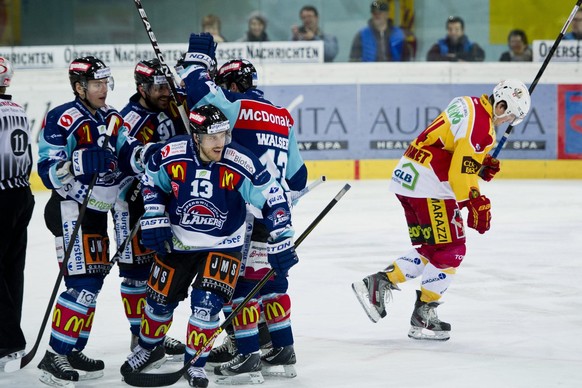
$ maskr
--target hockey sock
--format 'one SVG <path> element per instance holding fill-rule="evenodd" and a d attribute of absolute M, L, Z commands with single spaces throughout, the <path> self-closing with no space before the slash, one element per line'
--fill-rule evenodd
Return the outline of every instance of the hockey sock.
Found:
<path fill-rule="evenodd" d="M 70 353 L 76 344 L 87 319 L 88 307 L 77 302 L 74 296 L 67 292 L 63 292 L 57 300 L 53 313 L 52 329 L 49 344 L 56 353 L 61 354 L 66 354 Z"/>
<path fill-rule="evenodd" d="M 418 253 L 416 249 L 413 249 L 402 256 L 396 259 L 392 265 L 393 270 L 387 273 L 389 281 L 394 285 L 405 282 L 406 280 L 413 279 L 421 275 L 428 260 Z"/>
<path fill-rule="evenodd" d="M 87 311 L 86 320 L 85 318 L 85 323 L 80 333 L 79 337 L 75 346 L 75 349 L 79 350 L 79 351 L 84 349 L 88 341 L 94 320 L 95 311 L 96 309 L 96 304 L 94 300 L 89 307 Z"/>
<path fill-rule="evenodd" d="M 169 330 L 172 324 L 173 318 L 173 308 L 170 312 L 164 311 L 157 312 L 155 307 L 151 308 L 145 308 L 143 316 L 140 332 L 139 344 L 144 348 L 149 349 L 153 349 L 162 342 L 166 334 Z"/>
<path fill-rule="evenodd" d="M 125 278 L 121 284 L 120 289 L 121 296 L 124 308 L 125 314 L 130 324 L 130 329 L 133 335 L 139 336 L 142 316 L 146 303 L 146 288 L 147 280 L 138 280 Z"/>
<path fill-rule="evenodd" d="M 258 300 L 254 299 L 251 299 L 236 316 L 233 320 L 234 329 L 236 342 L 239 353 L 244 354 L 249 354 L 259 350 L 258 325 L 260 313 Z M 239 298 L 233 301 L 233 308 L 236 308 L 244 298 Z"/>
<path fill-rule="evenodd" d="M 272 343 L 274 348 L 287 346 L 294 344 L 290 318 L 291 312 L 291 302 L 288 294 L 283 294 L 273 293 L 263 296 L 263 302 L 265 317 L 271 336 Z"/>
<path fill-rule="evenodd" d="M 456 272 L 455 268 L 440 269 L 429 263 L 426 266 L 422 276 L 421 301 L 428 303 L 439 300 L 444 292 L 448 289 Z"/>
<path fill-rule="evenodd" d="M 185 365 L 193 358 L 197 351 L 203 347 L 207 341 L 213 334 L 219 326 L 219 320 L 207 321 L 200 320 L 193 315 L 191 315 L 189 319 L 187 331 L 187 342 L 186 353 L 184 359 Z M 205 367 L 207 357 L 213 344 L 209 344 L 206 351 L 202 353 L 192 366 L 198 367 Z"/>

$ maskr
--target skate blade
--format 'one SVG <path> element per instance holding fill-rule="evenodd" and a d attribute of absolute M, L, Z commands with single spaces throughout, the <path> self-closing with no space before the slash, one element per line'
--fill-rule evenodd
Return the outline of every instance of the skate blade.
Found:
<path fill-rule="evenodd" d="M 4 370 L 4 372 L 9 373 L 14 372 L 21 369 L 20 367 L 21 361 L 20 359 L 25 355 L 25 351 L 17 351 L 19 352 L 12 353 L 0 359 L 0 370 Z"/>
<path fill-rule="evenodd" d="M 183 353 L 181 354 L 173 354 L 175 355 L 166 354 L 166 361 L 169 362 L 183 362 L 184 360 L 184 355 Z"/>
<path fill-rule="evenodd" d="M 215 383 L 219 385 L 242 385 L 261 384 L 265 381 L 261 371 L 251 372 L 245 373 L 229 376 L 216 376 Z"/>
<path fill-rule="evenodd" d="M 262 372 L 263 376 L 279 377 L 288 378 L 293 378 L 297 376 L 296 370 L 294 365 L 267 365 L 263 363 Z"/>
<path fill-rule="evenodd" d="M 61 379 L 57 378 L 48 372 L 43 370 L 41 375 L 39 378 L 40 381 L 47 385 L 55 387 L 64 388 L 74 388 L 75 386 L 74 382 Z"/>
<path fill-rule="evenodd" d="M 417 340 L 425 340 L 442 341 L 446 341 L 450 339 L 450 332 L 446 331 L 434 331 L 419 327 L 413 326 L 409 329 L 408 337 Z"/>
<path fill-rule="evenodd" d="M 95 371 L 84 371 L 77 369 L 76 370 L 79 374 L 79 381 L 82 381 L 91 380 L 103 377 L 104 373 L 103 370 Z"/>
<path fill-rule="evenodd" d="M 367 288 L 363 281 L 360 281 L 352 283 L 352 288 L 359 302 L 369 318 L 372 322 L 377 323 L 381 318 L 380 314 L 377 311 L 369 302 L 369 296 Z"/>

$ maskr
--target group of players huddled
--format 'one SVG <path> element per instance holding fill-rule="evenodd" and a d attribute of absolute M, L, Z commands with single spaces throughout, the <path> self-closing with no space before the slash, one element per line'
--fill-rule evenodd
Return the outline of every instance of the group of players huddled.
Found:
<path fill-rule="evenodd" d="M 144 372 L 172 359 L 191 364 L 184 376 L 193 387 L 206 387 L 209 381 L 204 367 L 210 360 L 218 383 L 261 383 L 268 374 L 295 377 L 295 356 L 290 318 L 287 272 L 298 260 L 294 249 L 290 207 L 292 192 L 306 188 L 307 170 L 298 150 L 291 113 L 265 99 L 257 86 L 257 69 L 245 59 L 231 60 L 217 70 L 213 37 L 208 34 L 191 34 L 188 51 L 175 68 L 182 81 L 177 94 L 159 59 L 139 61 L 134 70 L 136 92 L 120 112 L 106 104 L 107 92 L 114 86 L 109 66 L 92 56 L 74 59 L 69 66 L 69 79 L 76 99 L 49 111 L 40 135 L 38 171 L 43 183 L 53 192 L 45 208 L 45 221 L 56 242 L 57 257 L 63 268 L 66 290 L 59 295 L 54 309 L 49 347 L 39 365 L 42 382 L 54 386 L 73 386 L 76 381 L 102 377 L 105 364 L 84 354 L 94 319 L 96 304 L 105 277 L 117 261 L 121 279 L 121 297 L 131 331 L 130 354 L 121 368 L 121 374 Z M 221 310 L 227 315 L 272 267 L 276 274 L 234 320 L 224 344 L 214 350 L 199 352 L 219 326 Z M 173 311 L 189 292 L 191 309 L 185 344 L 166 335 L 173 319 Z M 113 216 L 118 253 L 110 261 L 107 220 L 110 210 Z M 82 204 L 88 191 L 91 195 L 83 214 Z M 76 234 L 72 232 L 77 222 L 82 223 Z M 187 106 L 187 119 L 179 110 Z M 259 320 L 263 334 L 259 344 Z"/>

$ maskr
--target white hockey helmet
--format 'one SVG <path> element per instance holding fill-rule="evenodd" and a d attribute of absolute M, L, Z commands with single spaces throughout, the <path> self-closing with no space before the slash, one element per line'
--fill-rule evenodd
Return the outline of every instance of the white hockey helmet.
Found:
<path fill-rule="evenodd" d="M 6 87 L 10 86 L 10 84 L 14 71 L 13 72 L 13 67 L 10 61 L 9 61 L 5 58 L 0 56 L 0 87 Z"/>
<path fill-rule="evenodd" d="M 521 123 L 529 111 L 531 104 L 531 98 L 528 89 L 521 81 L 514 79 L 509 79 L 503 81 L 496 85 L 493 91 L 493 113 L 495 118 L 504 117 L 514 114 L 515 118 L 511 124 L 514 125 Z M 495 114 L 495 107 L 499 101 L 505 101 L 507 105 L 507 109 L 503 115 L 497 116 Z"/>

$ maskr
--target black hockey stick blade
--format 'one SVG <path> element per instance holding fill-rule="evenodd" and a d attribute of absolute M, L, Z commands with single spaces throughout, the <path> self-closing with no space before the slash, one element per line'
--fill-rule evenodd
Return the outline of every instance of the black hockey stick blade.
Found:
<path fill-rule="evenodd" d="M 219 327 L 206 341 L 202 348 L 198 350 L 192 359 L 179 370 L 167 373 L 130 373 L 123 376 L 125 383 L 131 386 L 142 387 L 157 387 L 173 385 L 180 379 L 187 370 L 200 356 L 205 351 L 209 348 L 214 341 L 251 299 L 255 296 L 271 277 L 276 272 L 271 268 L 268 273 L 263 277 L 247 295 L 243 301 L 234 309 Z M 311 232 L 352 186 L 345 184 L 343 188 L 337 194 L 311 223 L 295 242 L 295 247 L 298 247 Z"/>

